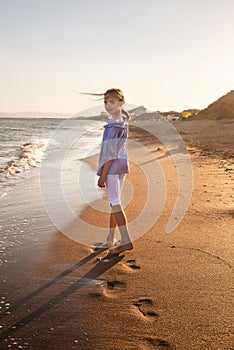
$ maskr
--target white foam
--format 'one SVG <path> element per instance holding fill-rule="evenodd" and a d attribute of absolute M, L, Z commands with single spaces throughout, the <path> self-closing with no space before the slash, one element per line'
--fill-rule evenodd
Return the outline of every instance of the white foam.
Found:
<path fill-rule="evenodd" d="M 20 150 L 18 158 L 10 161 L 7 165 L 1 169 L 0 170 L 4 175 L 5 179 L 11 176 L 22 172 L 30 169 L 31 168 L 36 167 L 40 164 L 43 159 L 45 151 L 49 141 L 48 139 L 32 139 L 31 141 L 20 146 Z"/>

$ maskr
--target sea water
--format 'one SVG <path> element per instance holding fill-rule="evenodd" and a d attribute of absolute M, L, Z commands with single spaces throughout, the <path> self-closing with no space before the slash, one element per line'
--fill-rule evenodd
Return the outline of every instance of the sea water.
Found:
<path fill-rule="evenodd" d="M 50 155 L 54 156 L 69 148 L 75 150 L 77 159 L 81 159 L 92 153 L 95 153 L 100 142 L 101 132 L 100 133 L 101 122 L 86 120 L 81 120 L 73 118 L 66 119 L 46 118 L 0 118 L 0 198 L 6 196 L 11 187 L 15 184 L 20 176 L 29 176 L 24 172 L 32 170 L 37 167 Z"/>
<path fill-rule="evenodd" d="M 96 185 L 96 169 L 89 166 L 83 159 L 99 152 L 103 130 L 102 131 L 103 122 L 74 119 L 76 118 L 61 119 L 0 118 L 0 254 L 0 263 L 5 260 L 7 249 L 16 245 L 21 245 L 24 240 L 33 237 L 39 240 L 42 235 L 49 235 L 57 230 L 62 231 L 83 209 L 86 205 L 101 197 Z"/>

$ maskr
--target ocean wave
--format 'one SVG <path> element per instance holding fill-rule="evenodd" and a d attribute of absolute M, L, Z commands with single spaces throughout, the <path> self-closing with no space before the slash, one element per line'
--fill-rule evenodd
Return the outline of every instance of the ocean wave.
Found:
<path fill-rule="evenodd" d="M 49 139 L 34 139 L 29 142 L 24 144 L 19 147 L 20 151 L 19 150 L 18 158 L 10 161 L 7 165 L 1 168 L 0 169 L 0 173 L 2 173 L 1 180 L 4 178 L 7 178 L 13 175 L 21 173 L 24 171 L 37 167 L 41 162 L 43 159 L 45 151 L 49 141 Z"/>

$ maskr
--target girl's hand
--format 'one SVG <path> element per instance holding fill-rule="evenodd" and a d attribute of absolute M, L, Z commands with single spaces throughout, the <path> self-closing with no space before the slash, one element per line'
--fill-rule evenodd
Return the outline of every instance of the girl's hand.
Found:
<path fill-rule="evenodd" d="M 101 175 L 98 180 L 98 187 L 102 187 L 101 188 L 105 187 L 106 178 L 105 177 Z"/>
<path fill-rule="evenodd" d="M 100 176 L 98 182 L 98 187 L 103 187 L 101 188 L 105 187 L 106 179 L 107 181 L 107 175 L 110 168 L 113 162 L 113 160 L 108 160 L 110 161 L 107 161 L 104 165 Z"/>

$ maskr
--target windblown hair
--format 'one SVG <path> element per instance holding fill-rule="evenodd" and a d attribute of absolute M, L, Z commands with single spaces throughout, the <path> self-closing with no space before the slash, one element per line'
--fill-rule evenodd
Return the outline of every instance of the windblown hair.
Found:
<path fill-rule="evenodd" d="M 118 98 L 121 102 L 125 103 L 125 99 L 122 90 L 121 90 L 117 88 L 110 88 L 112 89 L 108 89 L 106 92 L 102 93 L 81 93 L 83 94 L 93 96 L 102 96 L 99 100 L 103 100 L 107 97 L 110 96 L 114 96 Z M 126 110 L 122 109 L 122 113 L 125 117 L 125 118 L 129 119 L 130 117 L 129 113 Z"/>

